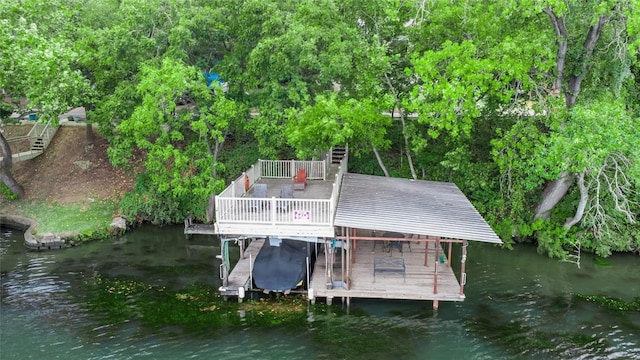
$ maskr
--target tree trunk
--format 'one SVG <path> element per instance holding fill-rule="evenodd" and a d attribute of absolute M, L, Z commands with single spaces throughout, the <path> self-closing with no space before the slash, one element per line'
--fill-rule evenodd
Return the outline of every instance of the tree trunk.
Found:
<path fill-rule="evenodd" d="M 390 176 L 377 150 L 377 149 L 373 143 L 371 143 L 372 148 L 378 162 L 378 163 L 382 170 L 385 176 L 388 177 Z"/>
<path fill-rule="evenodd" d="M 16 195 L 19 198 L 23 198 L 25 194 L 23 187 L 19 184 L 11 174 L 12 162 L 12 152 L 10 147 L 7 141 L 2 133 L 0 131 L 0 149 L 3 154 L 3 159 L 0 163 L 0 181 L 6 185 L 12 193 Z"/>
<path fill-rule="evenodd" d="M 584 182 L 585 172 L 583 172 L 578 175 L 578 185 L 580 192 L 580 200 L 575 214 L 572 218 L 568 218 L 563 226 L 568 229 L 579 222 L 583 217 L 586 206 L 588 202 L 589 198 L 588 190 Z"/>
<path fill-rule="evenodd" d="M 5 170 L 4 168 L 0 168 L 0 181 L 6 185 L 12 193 L 16 195 L 19 199 L 24 197 L 25 195 L 24 189 L 13 177 L 10 171 Z"/>
<path fill-rule="evenodd" d="M 228 135 L 230 129 L 226 129 L 223 136 L 223 140 L 221 141 L 216 140 L 212 149 L 211 142 L 207 139 L 206 144 L 208 152 L 213 156 L 213 164 L 211 170 L 211 176 L 216 179 L 217 173 L 216 167 L 217 159 L 222 149 L 222 145 L 224 141 Z M 213 222 L 215 218 L 215 191 L 209 198 L 205 212 L 205 215 L 207 223 Z M 211 130 L 210 126 L 207 124 L 209 130 Z"/>
<path fill-rule="evenodd" d="M 94 108 L 93 104 L 87 104 L 86 106 L 85 104 L 86 124 L 86 146 L 90 146 L 94 145 L 95 141 L 95 135 L 93 129 L 92 122 L 89 114 Z"/>
<path fill-rule="evenodd" d="M 550 216 L 553 209 L 562 199 L 567 193 L 572 183 L 572 176 L 568 173 L 562 173 L 559 179 L 550 182 L 546 185 L 542 195 L 542 199 L 537 208 L 534 220 L 541 219 L 548 219 Z"/>
<path fill-rule="evenodd" d="M 399 100 L 399 96 L 389 77 L 387 73 L 384 74 L 387 83 L 394 97 L 394 109 L 391 110 L 391 118 L 394 119 L 394 111 L 396 107 L 399 109 L 403 135 L 405 146 L 406 151 L 406 155 L 412 176 L 414 180 L 417 180 L 417 175 L 413 164 L 412 157 L 410 153 L 410 148 L 406 128 L 404 113 Z"/>
<path fill-rule="evenodd" d="M 542 10 L 550 17 L 555 33 L 558 38 L 557 43 L 558 49 L 556 55 L 556 78 L 554 82 L 554 95 L 564 91 L 566 109 L 571 110 L 574 106 L 581 89 L 581 85 L 587 73 L 590 58 L 605 25 L 608 21 L 608 16 L 602 15 L 598 18 L 598 22 L 590 26 L 583 43 L 583 55 L 576 67 L 577 71 L 568 76 L 565 88 L 561 87 L 564 81 L 569 36 L 563 18 L 556 15 L 551 8 L 551 6 Z M 542 199 L 538 206 L 534 219 L 548 219 L 553 209 L 564 197 L 572 184 L 572 175 L 566 172 L 561 174 L 560 178 L 547 184 L 543 192 Z M 574 216 L 565 223 L 565 227 L 571 227 L 582 218 L 587 198 L 583 203 L 583 196 L 589 196 L 581 190 L 581 200 Z"/>
<path fill-rule="evenodd" d="M 209 198 L 205 212 L 206 222 L 211 224 L 214 220 L 215 216 L 215 193 L 213 193 Z"/>
<path fill-rule="evenodd" d="M 417 180 L 417 176 L 412 159 L 412 157 L 410 151 L 409 142 L 406 133 L 404 115 L 403 111 L 404 110 L 400 109 L 400 117 L 402 125 L 403 130 L 403 134 L 405 145 L 405 151 L 408 162 L 412 176 L 413 180 Z"/>

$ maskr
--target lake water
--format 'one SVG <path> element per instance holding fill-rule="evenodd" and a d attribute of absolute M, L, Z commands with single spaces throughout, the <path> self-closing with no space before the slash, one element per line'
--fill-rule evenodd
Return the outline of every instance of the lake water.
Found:
<path fill-rule="evenodd" d="M 461 303 L 441 302 L 437 314 L 432 311 L 431 302 L 360 300 L 352 301 L 350 314 L 310 319 L 307 327 L 297 331 L 277 327 L 269 329 L 247 327 L 239 329 L 198 333 L 152 329 L 135 322 L 100 325 L 79 299 L 84 279 L 97 275 L 112 276 L 125 275 L 172 289 L 179 289 L 197 281 L 217 288 L 220 283 L 217 273 L 219 248 L 213 238 L 200 236 L 185 240 L 181 227 L 160 227 L 144 226 L 118 239 L 106 240 L 60 251 L 27 252 L 22 245 L 22 233 L 3 228 L 0 232 L 0 359 L 184 359 L 188 358 L 265 359 L 405 358 L 412 359 L 640 359 L 640 311 L 614 311 L 602 305 L 577 298 L 572 294 L 603 295 L 629 301 L 640 296 L 640 256 L 626 254 L 610 257 L 607 265 L 598 264 L 589 256 L 583 256 L 581 270 L 573 264 L 550 260 L 537 254 L 534 247 L 521 246 L 512 251 L 503 250 L 490 245 L 474 244 L 469 245 L 467 299 Z"/>

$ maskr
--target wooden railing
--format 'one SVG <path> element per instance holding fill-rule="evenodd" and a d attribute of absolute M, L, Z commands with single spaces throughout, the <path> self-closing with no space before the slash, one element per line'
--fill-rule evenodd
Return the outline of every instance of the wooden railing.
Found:
<path fill-rule="evenodd" d="M 266 178 L 292 178 L 296 174 L 298 169 L 305 169 L 308 180 L 326 180 L 326 160 L 319 161 L 283 160 L 258 160 L 258 166 L 260 167 L 261 177 Z"/>
<path fill-rule="evenodd" d="M 244 198 L 222 198 L 218 197 L 216 200 L 216 221 L 219 223 L 257 223 L 277 225 L 280 224 L 294 224 L 303 225 L 307 224 L 318 225 L 332 225 L 333 220 L 331 208 L 331 201 L 327 199 L 296 199 L 266 198 L 258 199 L 246 197 Z"/>
<path fill-rule="evenodd" d="M 347 169 L 347 157 L 345 156 L 335 177 L 331 197 L 327 199 L 313 199 L 254 198 L 246 196 L 247 191 L 261 178 L 276 178 L 291 179 L 300 167 L 307 170 L 307 180 L 326 180 L 328 169 L 326 163 L 327 159 L 320 161 L 279 160 L 260 160 L 236 179 L 223 191 L 215 197 L 216 215 L 216 222 L 230 224 L 248 223 L 278 225 L 308 225 L 333 226 L 334 216 L 337 205 L 342 178 Z"/>

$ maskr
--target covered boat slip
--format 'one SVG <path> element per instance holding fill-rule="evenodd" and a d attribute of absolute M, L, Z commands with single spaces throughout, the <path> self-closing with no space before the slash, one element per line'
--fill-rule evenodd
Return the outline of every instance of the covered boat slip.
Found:
<path fill-rule="evenodd" d="M 435 239 L 422 239 L 384 240 L 361 240 L 346 248 L 333 248 L 318 256 L 311 280 L 309 295 L 314 297 L 325 298 L 329 304 L 333 298 L 369 298 L 392 299 L 457 301 L 464 301 L 464 278 L 460 284 L 451 265 L 451 254 L 449 244 L 454 244 L 442 239 L 437 246 Z M 458 271 L 464 271 L 464 263 L 459 263 Z M 397 241 L 392 246 L 391 241 Z"/>
<path fill-rule="evenodd" d="M 383 298 L 433 300 L 436 309 L 439 300 L 460 301 L 464 300 L 464 287 L 466 279 L 467 240 L 502 244 L 500 239 L 455 184 L 429 181 L 393 178 L 347 173 L 343 178 L 339 201 L 334 222 L 338 234 L 336 246 L 325 247 L 325 259 L 317 261 L 310 292 L 311 297 L 326 297 L 329 302 L 332 297 L 357 298 Z M 457 263 L 456 259 L 451 259 L 451 247 L 462 245 L 458 281 L 450 265 Z M 335 275 L 336 266 L 330 259 L 335 259 L 336 249 L 340 249 L 340 278 Z M 388 252 L 382 252 L 386 245 Z"/>

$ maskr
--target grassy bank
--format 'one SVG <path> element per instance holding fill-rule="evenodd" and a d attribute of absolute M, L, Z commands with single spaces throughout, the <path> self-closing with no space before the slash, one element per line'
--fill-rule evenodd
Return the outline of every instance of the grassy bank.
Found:
<path fill-rule="evenodd" d="M 59 234 L 71 235 L 76 240 L 89 240 L 103 238 L 109 235 L 109 226 L 118 209 L 118 202 L 111 200 L 97 200 L 89 202 L 62 204 L 37 200 L 12 201 L 0 211 L 5 214 L 26 217 L 36 220 L 38 224 L 34 235 Z"/>

